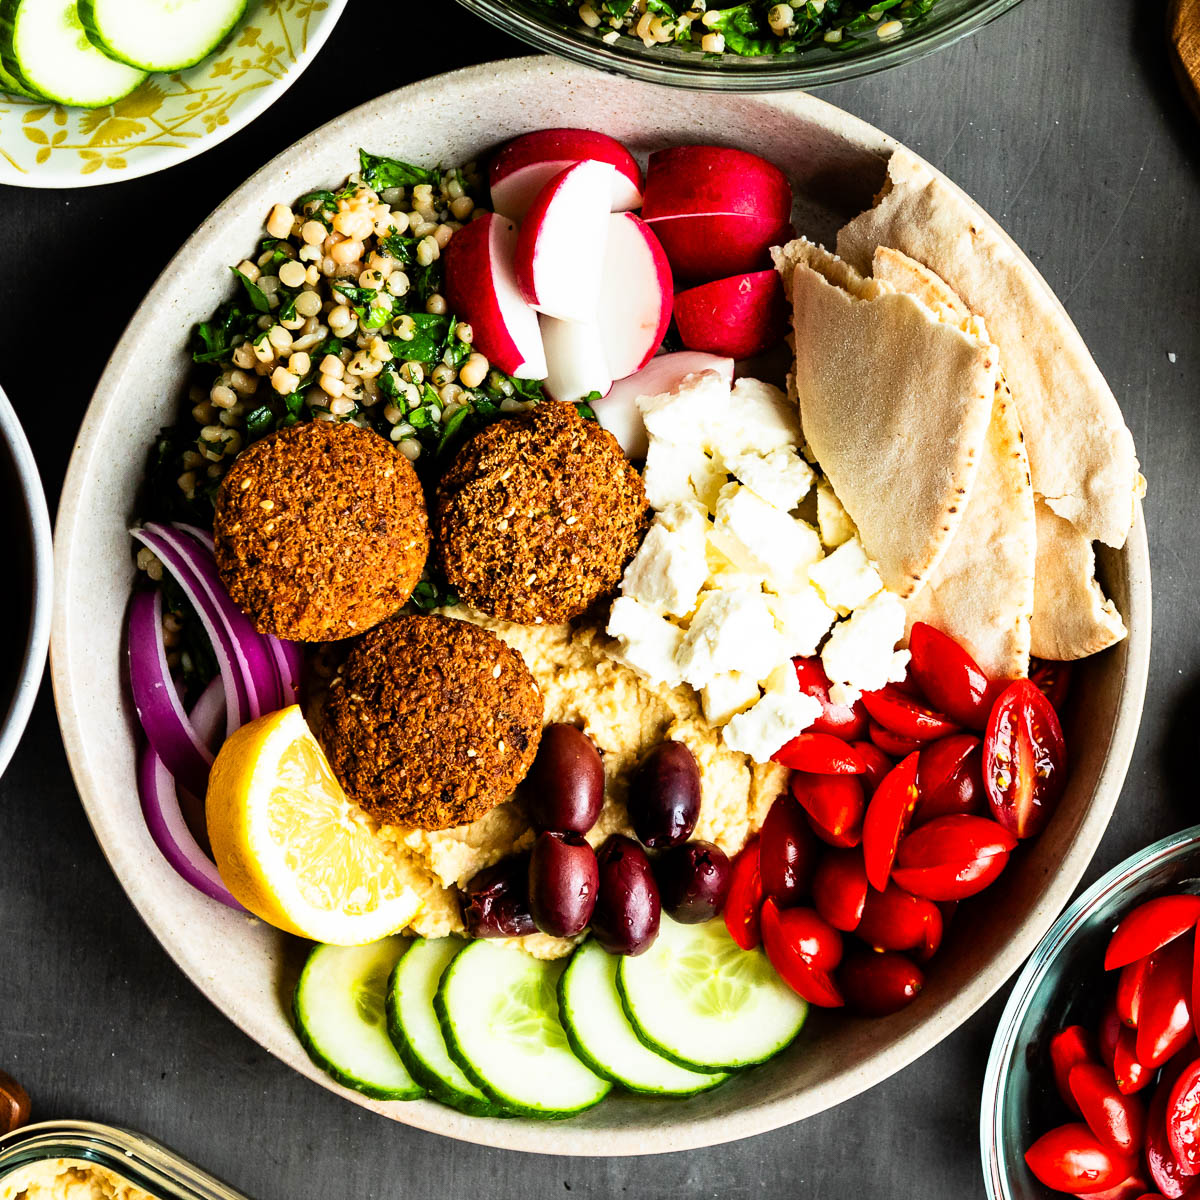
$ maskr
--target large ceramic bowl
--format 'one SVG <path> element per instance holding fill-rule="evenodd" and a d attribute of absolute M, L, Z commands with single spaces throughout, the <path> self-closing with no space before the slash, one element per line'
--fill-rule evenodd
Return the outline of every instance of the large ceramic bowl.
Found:
<path fill-rule="evenodd" d="M 327 125 L 262 168 L 199 228 L 151 289 L 114 354 L 86 417 L 65 486 L 57 533 L 57 602 L 53 640 L 53 673 L 66 747 L 90 819 L 110 863 L 145 920 L 179 964 L 220 1009 L 271 1052 L 331 1090 L 338 1087 L 309 1062 L 289 1023 L 287 1000 L 301 945 L 203 898 L 180 880 L 157 853 L 141 821 L 134 782 L 134 717 L 122 678 L 121 629 L 133 575 L 128 529 L 147 445 L 176 409 L 188 364 L 183 348 L 188 328 L 227 294 L 228 269 L 260 235 L 260 224 L 273 202 L 338 182 L 355 166 L 359 146 L 425 163 L 465 161 L 516 133 L 561 123 L 564 113 L 623 139 L 639 154 L 679 141 L 712 140 L 752 147 L 786 168 L 798 190 L 795 225 L 813 237 L 830 239 L 843 219 L 869 205 L 895 143 L 871 126 L 809 96 L 753 98 L 698 94 L 685 106 L 659 89 L 541 58 L 475 67 L 394 92 Z M 1124 552 L 1102 554 L 1103 581 L 1130 623 L 1130 639 L 1082 669 L 1077 710 L 1068 731 L 1076 761 L 1062 808 L 1047 831 L 1018 857 L 984 904 L 955 925 L 925 994 L 905 1012 L 884 1021 L 813 1020 L 801 1045 L 710 1095 L 677 1104 L 621 1096 L 563 1124 L 471 1118 L 427 1102 L 379 1104 L 347 1091 L 346 1098 L 417 1127 L 496 1146 L 563 1154 L 612 1155 L 676 1150 L 742 1137 L 795 1121 L 863 1091 L 925 1052 L 974 1012 L 1022 962 L 1069 898 L 1109 819 L 1131 754 L 1146 682 L 1150 613 L 1146 535 L 1140 517 Z"/>

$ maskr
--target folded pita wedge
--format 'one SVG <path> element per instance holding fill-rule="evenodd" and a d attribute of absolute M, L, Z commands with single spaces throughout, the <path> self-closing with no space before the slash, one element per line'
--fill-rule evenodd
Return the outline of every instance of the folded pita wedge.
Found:
<path fill-rule="evenodd" d="M 936 569 L 960 522 L 974 482 L 993 404 L 999 355 L 974 317 L 959 327 L 913 297 L 893 291 L 886 283 L 865 278 L 827 251 L 801 238 L 774 252 L 792 301 L 796 356 L 794 378 L 804 437 L 856 527 L 886 586 L 903 598 L 914 594 Z"/>
<path fill-rule="evenodd" d="M 900 147 L 889 160 L 888 179 L 874 207 L 845 225 L 838 237 L 838 254 L 861 272 L 869 272 L 876 246 L 895 247 L 937 273 L 986 324 L 999 349 L 1024 433 L 1034 492 L 1087 539 L 1121 547 L 1133 523 L 1135 499 L 1144 491 L 1132 440 L 1113 395 L 1071 321 L 1051 291 L 1006 236 L 980 222 L 963 195 L 946 178 Z"/>
<path fill-rule="evenodd" d="M 989 676 L 997 679 L 1022 677 L 1028 673 L 1034 593 L 1035 537 L 1034 503 L 1020 426 L 1001 365 L 992 410 L 973 488 L 955 536 L 923 588 L 906 602 L 907 625 L 922 620 L 953 636 L 964 645 Z M 944 307 L 961 321 L 971 316 L 965 305 L 936 274 L 892 248 L 878 247 L 873 258 L 873 278 L 918 298 L 931 308 Z"/>

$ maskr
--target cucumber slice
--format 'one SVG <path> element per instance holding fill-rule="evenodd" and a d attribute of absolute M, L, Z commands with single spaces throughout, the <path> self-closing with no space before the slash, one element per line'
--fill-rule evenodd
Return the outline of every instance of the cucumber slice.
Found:
<path fill-rule="evenodd" d="M 0 59 L 0 93 L 11 95 L 20 95 L 32 99 L 45 99 L 38 96 L 30 89 L 24 86 L 11 74 L 5 70 L 2 59 Z"/>
<path fill-rule="evenodd" d="M 237 24 L 247 8 L 248 0 L 78 0 L 79 18 L 90 42 L 111 59 L 148 71 L 173 72 L 197 64 L 211 53 Z"/>
<path fill-rule="evenodd" d="M 467 944 L 460 938 L 447 937 L 433 940 L 418 938 L 410 944 L 392 973 L 387 992 L 388 1029 L 392 1041 L 412 1076 L 441 1102 L 471 1115 L 497 1115 L 499 1110 L 471 1081 L 450 1057 L 433 1005 L 442 974 L 451 961 Z"/>
<path fill-rule="evenodd" d="M 308 957 L 293 995 L 293 1010 L 298 1036 L 312 1060 L 340 1083 L 373 1098 L 387 1100 L 417 1099 L 425 1090 L 412 1078 L 388 1036 L 385 1009 L 385 995 L 389 977 L 407 944 L 404 938 L 393 936 L 362 946 L 316 945 Z"/>
<path fill-rule="evenodd" d="M 720 919 L 692 925 L 678 923 L 663 915 L 656 942 L 642 956 L 621 958 L 616 979 L 624 1008 L 640 1038 L 654 1050 L 682 1066 L 701 1071 L 726 1071 L 761 1063 L 783 1050 L 801 1031 L 809 1006 L 782 982 L 761 950 L 745 951 L 736 945 Z"/>
<path fill-rule="evenodd" d="M 596 1104 L 611 1090 L 612 1083 L 594 1073 L 573 1054 L 558 1015 L 556 984 L 566 965 L 564 960 L 545 961 L 482 939 L 468 944 L 444 972 L 435 999 L 435 1007 L 450 1055 L 483 1092 L 513 1114 L 554 1119 L 571 1116 Z"/>
<path fill-rule="evenodd" d="M 559 1009 L 572 1049 L 592 1070 L 633 1092 L 651 1095 L 685 1097 L 713 1089 L 727 1079 L 729 1074 L 696 1072 L 681 1067 L 648 1048 L 636 1035 L 623 1009 L 616 981 L 620 958 L 605 951 L 598 943 L 591 939 L 577 948 L 559 982 Z"/>
<path fill-rule="evenodd" d="M 110 59 L 90 43 L 80 21 L 74 0 L 0 0 L 0 63 L 20 86 L 42 98 L 87 109 L 109 105 L 134 91 L 146 78 L 145 72 Z"/>

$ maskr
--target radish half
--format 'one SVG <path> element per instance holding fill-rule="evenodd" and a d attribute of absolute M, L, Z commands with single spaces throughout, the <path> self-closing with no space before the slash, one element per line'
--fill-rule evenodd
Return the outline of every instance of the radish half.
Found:
<path fill-rule="evenodd" d="M 606 361 L 599 332 L 595 324 L 563 321 L 542 314 L 539 320 L 547 361 L 546 392 L 552 399 L 570 402 L 581 400 L 595 391 L 604 396 L 611 388 L 613 380 Z"/>
<path fill-rule="evenodd" d="M 522 220 L 539 192 L 554 177 L 573 164 L 589 160 L 610 163 L 617 173 L 612 182 L 611 212 L 640 208 L 642 201 L 642 173 L 635 159 L 621 143 L 605 134 L 585 129 L 560 128 L 536 131 L 513 139 L 500 150 L 492 161 L 489 172 L 492 206 L 496 211 L 517 221 Z"/>
<path fill-rule="evenodd" d="M 669 263 L 661 245 L 646 223 L 632 213 L 618 213 L 610 216 L 600 293 L 597 323 L 612 379 L 621 379 L 636 372 L 650 360 L 659 348 L 670 324 L 673 299 L 673 280 Z"/>
<path fill-rule="evenodd" d="M 562 320 L 589 321 L 596 318 L 609 222 L 611 192 L 616 171 L 609 163 L 586 161 L 574 164 L 551 179 L 537 195 L 520 228 L 515 251 L 516 280 L 523 299 L 538 311 Z"/>
<path fill-rule="evenodd" d="M 665 251 L 676 279 L 689 282 L 701 282 L 762 269 L 770 265 L 769 248 L 790 241 L 794 233 L 790 222 L 735 213 L 690 215 L 660 218 L 649 224 Z"/>
<path fill-rule="evenodd" d="M 546 375 L 546 359 L 536 315 L 523 301 L 513 266 L 518 237 L 515 223 L 495 214 L 488 214 L 469 223 L 451 238 L 444 253 L 446 298 L 450 309 L 473 326 L 475 347 L 497 368 L 516 378 L 543 379 Z"/>
<path fill-rule="evenodd" d="M 650 156 L 645 185 L 642 217 L 651 223 L 663 217 L 737 213 L 783 224 L 791 217 L 792 191 L 786 175 L 771 163 L 757 155 L 742 150 L 716 146 L 686 145 L 656 152 Z"/>
<path fill-rule="evenodd" d="M 769 269 L 718 280 L 679 292 L 675 297 L 675 317 L 680 336 L 688 348 L 738 359 L 743 359 L 763 352 L 782 339 L 787 331 L 788 307 L 778 272 Z"/>

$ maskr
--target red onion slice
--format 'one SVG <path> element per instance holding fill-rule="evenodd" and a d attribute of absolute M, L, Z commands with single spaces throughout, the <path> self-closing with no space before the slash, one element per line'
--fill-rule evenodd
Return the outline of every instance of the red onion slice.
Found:
<path fill-rule="evenodd" d="M 225 720 L 226 703 L 221 678 L 213 678 L 198 698 L 189 715 L 190 722 L 202 744 L 209 749 L 215 751 L 220 740 L 221 728 Z"/>

